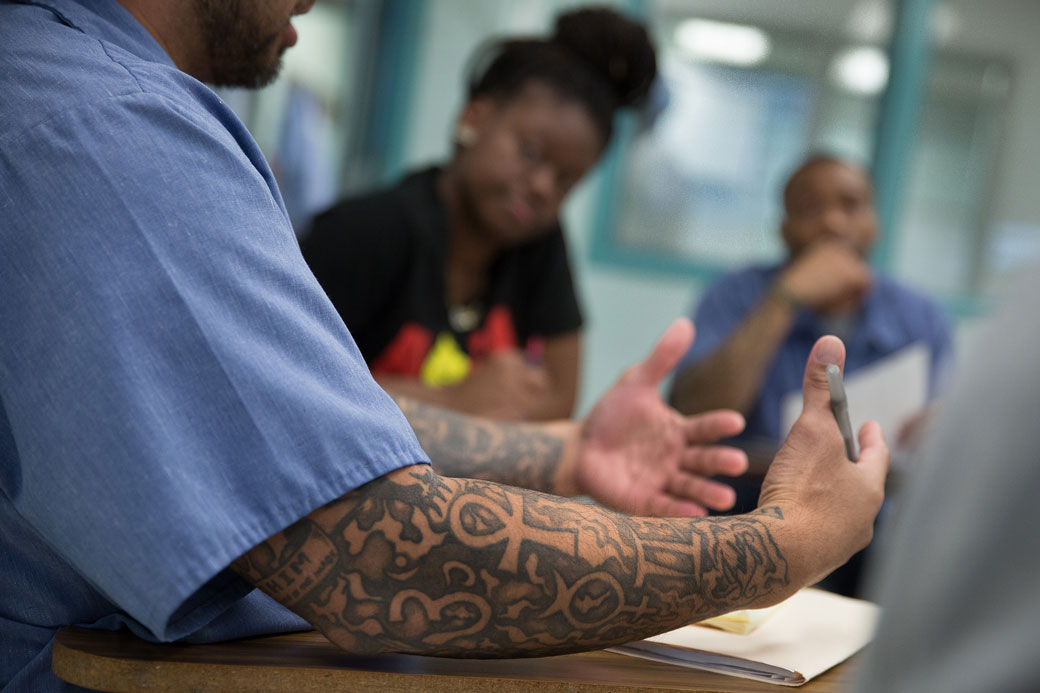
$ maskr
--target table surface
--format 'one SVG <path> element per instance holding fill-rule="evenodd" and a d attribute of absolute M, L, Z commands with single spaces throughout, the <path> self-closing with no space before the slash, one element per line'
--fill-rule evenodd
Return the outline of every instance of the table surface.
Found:
<path fill-rule="evenodd" d="M 350 657 L 316 632 L 285 634 L 203 645 L 159 644 L 146 642 L 125 631 L 103 631 L 62 627 L 55 640 L 52 665 L 58 677 L 85 687 L 114 692 L 131 691 L 177 692 L 182 691 L 290 691 L 301 693 L 336 690 L 365 691 L 409 691 L 506 693 L 533 692 L 604 693 L 611 691 L 694 691 L 706 693 L 782 692 L 787 687 L 659 663 L 602 651 L 541 658 L 492 660 L 438 658 L 403 655 L 364 658 Z M 808 693 L 835 693 L 849 691 L 858 655 L 796 689 Z"/>

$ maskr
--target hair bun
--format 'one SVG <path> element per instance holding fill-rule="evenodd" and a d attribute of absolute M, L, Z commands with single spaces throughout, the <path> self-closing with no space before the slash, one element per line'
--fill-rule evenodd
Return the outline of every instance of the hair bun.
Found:
<path fill-rule="evenodd" d="M 551 41 L 577 57 L 607 81 L 621 106 L 635 105 L 645 97 L 656 74 L 656 60 L 653 46 L 644 26 L 627 18 L 607 7 L 585 7 L 558 15 Z"/>

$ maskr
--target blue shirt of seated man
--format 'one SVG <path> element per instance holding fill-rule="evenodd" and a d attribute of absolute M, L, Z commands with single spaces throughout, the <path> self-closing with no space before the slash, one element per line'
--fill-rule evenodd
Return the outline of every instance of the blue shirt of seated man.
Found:
<path fill-rule="evenodd" d="M 847 352 L 845 373 L 849 375 L 912 344 L 926 344 L 930 356 L 928 386 L 929 397 L 934 398 L 939 393 L 952 351 L 951 333 L 948 321 L 940 306 L 932 299 L 920 292 L 884 276 L 876 276 L 858 311 L 842 324 L 830 321 L 808 308 L 799 309 L 787 337 L 776 352 L 753 405 L 746 415 L 746 429 L 738 438 L 749 443 L 779 444 L 782 438 L 781 401 L 788 392 L 800 391 L 806 359 L 815 341 L 824 334 L 836 334 L 845 341 Z M 724 276 L 709 287 L 693 315 L 697 332 L 695 342 L 678 367 L 677 372 L 711 356 L 765 297 L 782 269 L 782 265 L 747 267 Z"/>

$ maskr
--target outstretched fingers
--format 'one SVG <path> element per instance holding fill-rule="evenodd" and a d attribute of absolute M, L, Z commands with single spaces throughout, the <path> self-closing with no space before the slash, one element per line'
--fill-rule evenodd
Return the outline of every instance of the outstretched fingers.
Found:
<path fill-rule="evenodd" d="M 627 384 L 657 386 L 674 368 L 693 343 L 694 329 L 692 322 L 684 317 L 674 321 L 658 340 L 649 355 L 642 361 L 629 368 L 623 377 Z"/>
<path fill-rule="evenodd" d="M 745 428 L 745 419 L 739 412 L 732 410 L 717 410 L 691 416 L 684 417 L 682 426 L 687 443 L 695 445 L 712 442 L 737 435 Z"/>
<path fill-rule="evenodd" d="M 716 482 L 699 475 L 680 473 L 670 480 L 667 490 L 669 494 L 675 498 L 693 502 L 714 510 L 723 511 L 730 509 L 736 501 L 736 494 L 733 488 L 725 484 Z"/>
<path fill-rule="evenodd" d="M 666 492 L 661 492 L 648 499 L 646 515 L 654 517 L 701 517 L 707 515 L 708 511 L 702 504 L 681 496 L 677 496 Z"/>
<path fill-rule="evenodd" d="M 738 476 L 747 471 L 748 463 L 748 457 L 744 451 L 734 447 L 719 445 L 714 446 L 698 446 L 687 449 L 681 457 L 680 466 L 683 471 L 704 476 Z"/>

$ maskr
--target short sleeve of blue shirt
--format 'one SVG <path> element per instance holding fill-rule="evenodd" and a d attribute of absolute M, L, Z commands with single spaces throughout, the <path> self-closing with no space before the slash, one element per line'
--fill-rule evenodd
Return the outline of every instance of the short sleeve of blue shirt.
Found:
<path fill-rule="evenodd" d="M 37 92 L 3 89 L 9 104 L 0 113 L 0 232 L 0 268 L 5 294 L 0 306 L 0 493 L 1 521 L 25 523 L 7 536 L 36 536 L 41 550 L 18 546 L 18 556 L 54 555 L 113 604 L 161 639 L 179 638 L 198 628 L 243 595 L 226 566 L 236 557 L 319 506 L 399 467 L 428 461 L 399 409 L 374 382 L 345 327 L 305 265 L 268 168 L 248 134 L 211 91 L 167 65 L 135 62 L 112 45 L 71 34 L 61 50 L 84 53 L 50 67 L 25 44 L 22 64 L 44 65 L 24 78 Z M 29 113 L 41 90 L 56 89 L 55 74 L 68 81 L 66 107 Z M 84 98 L 79 64 L 88 65 L 92 98 Z M 56 567 L 20 565 L 24 574 L 48 572 L 54 585 Z M 69 621 L 84 617 L 82 605 L 69 604 Z M 12 611 L 0 596 L 6 619 Z"/>

